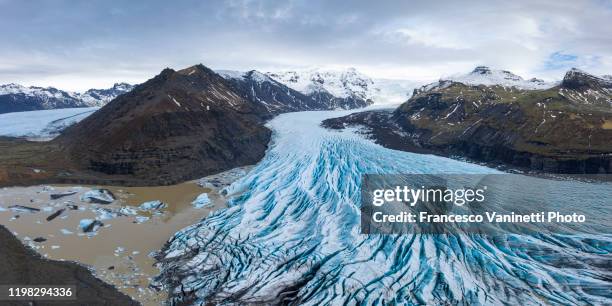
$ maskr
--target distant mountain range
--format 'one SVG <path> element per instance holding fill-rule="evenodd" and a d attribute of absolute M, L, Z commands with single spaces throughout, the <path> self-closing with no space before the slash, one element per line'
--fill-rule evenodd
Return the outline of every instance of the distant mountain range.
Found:
<path fill-rule="evenodd" d="M 251 88 L 250 84 L 254 84 L 255 89 L 260 88 L 259 84 L 281 84 L 291 89 L 289 94 L 295 97 L 295 92 L 302 94 L 297 98 L 305 105 L 319 109 L 348 109 L 367 106 L 374 103 L 383 104 L 400 103 L 405 101 L 409 98 L 412 91 L 419 83 L 414 81 L 382 79 L 373 79 L 359 72 L 354 67 L 343 70 L 335 70 L 313 69 L 262 73 L 254 70 L 246 72 L 222 70 L 217 72 L 227 79 L 243 83 L 245 88 Z M 267 100 L 260 97 L 260 101 Z M 321 108 L 324 104 L 328 108 Z M 263 95 L 269 99 L 270 96 Z"/>
<path fill-rule="evenodd" d="M 252 102 L 262 109 L 270 115 L 301 110 L 324 110 L 336 108 L 335 98 L 331 96 L 324 100 L 316 100 L 309 96 L 299 91 L 293 89 L 281 83 L 258 71 L 253 70 L 248 72 L 226 71 L 216 71 L 229 82 L 234 90 L 242 97 Z M 368 105 L 368 101 L 358 100 L 351 104 L 346 106 L 350 108 L 364 107 Z"/>
<path fill-rule="evenodd" d="M 612 151 L 610 147 L 612 136 L 612 81 L 606 77 L 598 77 L 577 69 L 568 70 L 561 83 L 546 83 L 536 79 L 526 80 L 507 71 L 493 70 L 486 67 L 478 67 L 466 75 L 449 78 L 415 89 L 412 97 L 393 112 L 380 111 L 356 113 L 345 117 L 328 120 L 323 124 L 327 127 L 341 129 L 348 126 L 359 125 L 368 127 L 370 135 L 380 143 L 391 148 L 410 151 L 434 153 L 449 156 L 464 156 L 475 160 L 547 172 L 562 173 L 612 173 Z"/>
<path fill-rule="evenodd" d="M 337 71 L 314 69 L 298 71 L 269 72 L 265 73 L 254 70 L 242 72 L 238 71 L 222 70 L 216 72 L 233 84 L 235 90 L 245 98 L 260 104 L 271 114 L 300 110 L 316 110 L 349 109 L 363 107 L 375 103 L 401 103 L 408 99 L 412 91 L 419 83 L 411 81 L 399 80 L 372 79 L 352 68 Z M 91 89 L 81 93 L 61 90 L 53 87 L 27 87 L 16 84 L 0 85 L 0 113 L 52 109 L 86 107 L 101 107 L 118 96 L 132 90 L 135 86 L 125 83 L 118 83 L 107 89 Z"/>
<path fill-rule="evenodd" d="M 253 71 L 242 73 L 222 71 L 217 73 L 202 65 L 196 65 L 182 70 L 165 69 L 158 75 L 126 93 L 120 95 L 84 119 L 78 114 L 79 122 L 67 128 L 51 142 L 32 143 L 0 138 L 0 147 L 6 148 L 8 156 L 19 153 L 20 160 L 0 160 L 0 173 L 8 173 L 12 183 L 54 182 L 98 183 L 128 185 L 150 185 L 169 184 L 204 176 L 240 166 L 256 163 L 265 154 L 272 132 L 264 126 L 265 121 L 280 113 L 299 111 L 358 108 L 374 103 L 368 97 L 350 82 L 341 83 L 348 89 L 345 95 L 335 91 L 336 97 L 323 87 L 303 93 L 285 85 L 266 74 Z M 42 171 L 35 173 L 31 171 L 32 164 Z M 65 117 L 56 122 L 66 122 Z"/>
<path fill-rule="evenodd" d="M 10 83 L 12 84 L 0 85 L 0 113 L 4 113 L 25 111 L 66 108 L 89 107 L 98 107 L 104 105 L 118 96 L 131 90 L 135 86 L 125 83 L 116 83 L 113 87 L 106 89 L 90 89 L 81 93 L 65 91 L 51 87 L 44 88 L 31 86 L 27 87 Z"/>

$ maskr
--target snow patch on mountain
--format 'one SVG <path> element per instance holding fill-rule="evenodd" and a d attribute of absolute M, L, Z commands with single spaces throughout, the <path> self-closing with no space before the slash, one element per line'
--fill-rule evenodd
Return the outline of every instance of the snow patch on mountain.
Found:
<path fill-rule="evenodd" d="M 115 83 L 112 88 L 104 89 L 90 89 L 83 93 L 76 94 L 87 106 L 102 106 L 109 102 L 118 96 L 124 93 L 131 91 L 135 86 L 130 84 L 124 83 Z"/>
<path fill-rule="evenodd" d="M 540 79 L 534 78 L 527 80 L 506 70 L 495 70 L 485 66 L 478 66 L 471 72 L 467 74 L 463 74 L 455 75 L 441 79 L 447 81 L 452 81 L 462 83 L 468 85 L 484 85 L 488 86 L 499 85 L 506 87 L 515 87 L 521 89 L 532 90 L 543 89 L 547 89 L 557 85 L 557 83 L 551 82 L 546 82 Z"/>
<path fill-rule="evenodd" d="M 216 73 L 217 73 L 226 79 L 235 79 L 242 80 L 251 79 L 259 83 L 268 82 L 276 83 L 276 81 L 268 76 L 256 70 L 247 71 L 245 72 L 241 71 L 229 70 L 217 70 Z"/>
<path fill-rule="evenodd" d="M 474 70 L 466 74 L 458 74 L 440 78 L 439 81 L 427 84 L 415 89 L 415 94 L 429 91 L 435 89 L 442 89 L 447 87 L 454 83 L 461 83 L 466 85 L 479 86 L 477 85 L 494 86 L 500 86 L 525 90 L 542 90 L 551 88 L 559 84 L 559 82 L 547 82 L 543 80 L 535 78 L 527 80 L 507 70 L 495 70 L 485 66 L 477 66 Z"/>

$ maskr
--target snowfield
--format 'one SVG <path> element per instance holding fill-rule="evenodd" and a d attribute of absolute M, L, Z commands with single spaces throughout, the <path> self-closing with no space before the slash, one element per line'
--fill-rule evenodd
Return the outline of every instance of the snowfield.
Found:
<path fill-rule="evenodd" d="M 52 139 L 58 135 L 65 128 L 82 120 L 100 108 L 98 107 L 90 107 L 88 108 L 73 108 L 46 110 L 22 112 L 17 112 L 0 114 L 0 136 L 5 136 L 25 138 L 32 140 L 43 141 Z"/>

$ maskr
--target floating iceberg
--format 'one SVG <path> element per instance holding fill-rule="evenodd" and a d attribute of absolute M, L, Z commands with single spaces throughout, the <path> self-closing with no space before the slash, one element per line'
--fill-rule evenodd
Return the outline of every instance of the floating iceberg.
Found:
<path fill-rule="evenodd" d="M 81 201 L 85 202 L 101 204 L 109 204 L 115 201 L 115 197 L 113 193 L 109 190 L 105 189 L 94 189 L 87 192 L 81 196 Z"/>
<path fill-rule="evenodd" d="M 135 223 L 140 224 L 141 224 L 149 220 L 151 218 L 144 216 L 139 216 L 135 217 Z"/>
<path fill-rule="evenodd" d="M 99 220 L 104 220 L 113 219 L 117 217 L 117 213 L 112 211 L 112 210 L 104 208 L 99 208 L 94 210 L 97 216 L 96 219 Z"/>
<path fill-rule="evenodd" d="M 136 210 L 134 208 L 125 206 L 123 207 L 121 207 L 121 209 L 119 211 L 120 214 L 123 215 L 127 216 L 136 215 L 138 214 Z"/>
<path fill-rule="evenodd" d="M 202 208 L 213 205 L 207 193 L 201 193 L 193 202 L 192 200 L 192 205 L 196 208 Z"/>
<path fill-rule="evenodd" d="M 87 233 L 91 232 L 95 232 L 101 227 L 104 225 L 101 221 L 97 220 L 89 219 L 83 219 L 79 222 L 79 226 L 83 232 Z"/>
<path fill-rule="evenodd" d="M 140 210 L 145 211 L 157 211 L 166 208 L 167 206 L 166 204 L 158 200 L 153 200 L 155 201 L 149 201 L 142 203 L 139 207 Z"/>

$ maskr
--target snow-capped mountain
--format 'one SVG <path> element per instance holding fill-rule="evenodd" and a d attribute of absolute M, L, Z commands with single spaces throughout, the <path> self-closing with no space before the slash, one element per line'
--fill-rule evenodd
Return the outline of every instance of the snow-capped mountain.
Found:
<path fill-rule="evenodd" d="M 287 112 L 300 111 L 333 109 L 333 105 L 329 103 L 318 103 L 313 98 L 291 88 L 256 70 L 245 72 L 226 70 L 215 71 L 228 81 L 236 92 L 244 98 L 254 103 L 268 114 L 273 115 Z"/>
<path fill-rule="evenodd" d="M 565 97 L 578 104 L 590 104 L 606 106 L 612 106 L 612 79 L 606 77 L 606 76 L 599 77 L 576 68 L 572 68 L 565 75 L 560 85 L 558 92 L 560 95 Z"/>
<path fill-rule="evenodd" d="M 355 86 L 359 81 L 349 83 L 345 81 L 346 87 L 339 86 L 337 78 L 331 78 L 335 81 L 329 81 L 319 76 L 317 81 L 311 84 L 306 84 L 303 78 L 297 76 L 296 72 L 287 72 L 282 74 L 268 73 L 264 74 L 254 70 L 246 72 L 220 70 L 216 72 L 233 84 L 234 89 L 239 92 L 245 98 L 259 104 L 273 114 L 292 111 L 344 109 L 351 109 L 364 107 L 372 103 L 372 99 L 366 98 L 363 92 L 359 92 Z M 296 83 L 289 81 L 291 79 L 298 80 Z"/>
<path fill-rule="evenodd" d="M 117 83 L 113 87 L 106 89 L 91 89 L 82 93 L 66 91 L 51 87 L 46 88 L 33 86 L 27 87 L 13 83 L 0 86 L 0 113 L 4 113 L 25 111 L 51 109 L 83 107 L 95 107 L 102 106 L 119 95 L 131 90 L 134 86 L 124 83 Z"/>
<path fill-rule="evenodd" d="M 521 89 L 546 89 L 555 86 L 557 83 L 548 83 L 540 79 L 534 78 L 527 80 L 507 70 L 495 70 L 485 66 L 477 66 L 473 71 L 467 74 L 456 75 L 445 78 L 442 80 L 448 80 L 470 85 L 485 85 L 489 86 L 496 85 L 500 85 L 506 87 L 515 87 Z"/>
<path fill-rule="evenodd" d="M 461 83 L 467 85 L 478 85 L 493 86 L 497 85 L 509 88 L 513 87 L 518 89 L 529 90 L 548 89 L 557 85 L 558 85 L 558 82 L 546 82 L 540 79 L 534 78 L 527 80 L 507 70 L 495 70 L 485 66 L 477 66 L 474 70 L 466 74 L 457 74 L 440 78 L 440 80 L 420 87 L 416 89 L 413 94 L 423 93 L 434 89 L 438 89 L 447 87 L 454 83 Z"/>
<path fill-rule="evenodd" d="M 350 68 L 341 71 L 323 70 L 313 69 L 301 71 L 267 72 L 267 75 L 289 87 L 308 95 L 320 92 L 327 92 L 338 98 L 356 97 L 365 100 L 371 99 L 377 92 L 372 79 L 360 73 L 355 68 Z"/>
<path fill-rule="evenodd" d="M 80 99 L 88 104 L 88 106 L 102 106 L 112 100 L 116 97 L 133 89 L 134 85 L 126 83 L 115 83 L 112 88 L 104 89 L 90 89 L 83 93 L 77 94 Z"/>
<path fill-rule="evenodd" d="M 357 71 L 355 68 L 349 68 L 345 70 L 329 70 L 313 69 L 297 71 L 267 72 L 267 75 L 291 88 L 308 95 L 314 96 L 324 94 L 330 94 L 336 97 L 344 99 L 356 99 L 364 101 L 372 101 L 367 103 L 386 104 L 400 103 L 406 101 L 410 96 L 413 90 L 419 83 L 415 81 L 383 79 L 374 79 Z"/>

